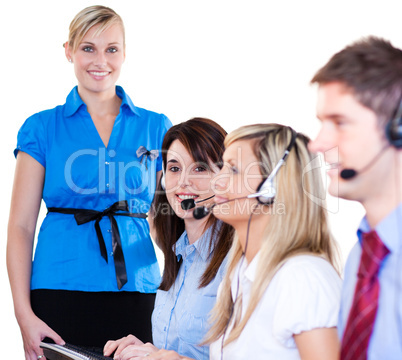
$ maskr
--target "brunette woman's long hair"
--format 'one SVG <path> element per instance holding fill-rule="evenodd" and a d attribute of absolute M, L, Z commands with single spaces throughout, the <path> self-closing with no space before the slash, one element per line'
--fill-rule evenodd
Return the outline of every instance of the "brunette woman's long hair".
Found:
<path fill-rule="evenodd" d="M 186 149 L 196 163 L 207 164 L 214 164 L 221 168 L 223 164 L 222 157 L 224 150 L 224 140 L 227 133 L 220 125 L 210 119 L 202 118 L 193 118 L 170 128 L 166 134 L 162 146 L 163 169 L 167 167 L 167 152 L 174 141 L 178 140 Z M 169 290 L 175 281 L 182 262 L 177 260 L 175 252 L 175 244 L 185 229 L 184 220 L 178 217 L 174 212 L 167 199 L 165 191 L 159 182 L 153 204 L 153 211 L 156 241 L 163 251 L 164 257 L 164 270 L 159 290 Z M 211 235 L 208 246 L 211 250 L 214 245 L 211 261 L 201 277 L 199 287 L 206 287 L 215 277 L 218 270 L 231 247 L 234 234 L 234 229 L 229 225 L 221 222 L 210 213 L 205 229 L 212 227 Z"/>

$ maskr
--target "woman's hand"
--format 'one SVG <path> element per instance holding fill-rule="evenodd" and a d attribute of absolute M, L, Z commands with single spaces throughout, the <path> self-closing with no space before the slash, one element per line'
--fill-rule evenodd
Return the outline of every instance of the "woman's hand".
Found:
<path fill-rule="evenodd" d="M 40 347 L 40 342 L 46 337 L 52 339 L 55 343 L 60 345 L 64 345 L 65 343 L 61 337 L 40 319 L 32 313 L 26 320 L 20 323 L 20 325 L 23 341 L 25 356 L 26 360 L 37 360 L 39 356 L 43 355 L 43 351 Z"/>
<path fill-rule="evenodd" d="M 118 340 L 113 341 L 111 340 L 106 343 L 103 350 L 105 356 L 109 356 L 114 352 L 115 352 L 114 357 L 114 359 L 119 359 L 121 352 L 125 349 L 130 346 L 140 346 L 144 345 L 144 343 L 133 335 L 129 335 L 127 336 L 122 338 Z"/>
<path fill-rule="evenodd" d="M 117 360 L 136 360 L 145 358 L 154 359 L 179 360 L 193 360 L 189 358 L 181 356 L 174 351 L 160 350 L 152 344 L 150 343 L 143 344 L 139 339 L 132 335 L 128 335 L 128 336 L 115 341 L 108 341 L 104 348 L 104 356 L 110 356 L 115 350 L 114 359 Z"/>
<path fill-rule="evenodd" d="M 131 345 L 127 347 L 123 350 L 121 352 L 119 355 L 115 355 L 114 359 L 117 360 L 132 360 L 139 359 L 150 356 L 150 354 L 152 354 L 158 351 L 159 349 L 152 344 L 150 343 L 145 343 L 147 344 L 139 345 Z"/>
<path fill-rule="evenodd" d="M 135 346 L 129 347 L 120 355 L 123 357 L 119 357 L 118 360 L 138 360 L 146 358 L 146 359 L 171 360 L 194 360 L 180 355 L 176 352 L 171 350 L 158 349 L 150 343 L 146 344 L 138 347 Z"/>

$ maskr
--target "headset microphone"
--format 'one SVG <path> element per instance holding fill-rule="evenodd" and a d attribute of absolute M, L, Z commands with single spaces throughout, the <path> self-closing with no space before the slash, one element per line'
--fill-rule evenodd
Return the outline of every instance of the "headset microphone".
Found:
<path fill-rule="evenodd" d="M 216 195 L 213 195 L 209 197 L 201 200 L 196 201 L 193 199 L 187 199 L 182 201 L 181 204 L 181 208 L 184 210 L 190 210 L 194 208 L 195 208 L 196 204 L 206 201 L 214 197 Z"/>
<path fill-rule="evenodd" d="M 263 198 L 265 202 L 262 204 L 268 205 L 272 204 L 273 201 L 276 194 L 275 188 L 272 187 L 268 190 L 264 190 L 250 195 L 232 199 L 219 203 L 216 203 L 209 207 L 203 206 L 194 208 L 193 217 L 198 220 L 202 219 L 203 218 L 212 212 L 212 210 L 215 206 L 227 203 L 234 201 L 239 200 L 250 198 L 257 198 L 259 199 Z M 259 201 L 261 203 L 260 199 Z"/>
<path fill-rule="evenodd" d="M 217 204 L 215 204 L 208 208 L 204 206 L 198 207 L 195 208 L 193 214 L 194 219 L 199 220 L 207 216 Z"/>
<path fill-rule="evenodd" d="M 385 145 L 371 161 L 359 171 L 352 169 L 343 169 L 340 173 L 340 177 L 345 180 L 348 180 L 364 172 L 368 169 L 373 165 L 374 165 L 377 160 L 383 155 L 385 149 L 389 147 L 390 145 L 388 144 L 386 145 Z"/>
<path fill-rule="evenodd" d="M 340 172 L 340 177 L 345 180 L 346 180 L 350 179 L 354 177 L 358 174 L 356 170 L 352 169 L 345 169 Z"/>

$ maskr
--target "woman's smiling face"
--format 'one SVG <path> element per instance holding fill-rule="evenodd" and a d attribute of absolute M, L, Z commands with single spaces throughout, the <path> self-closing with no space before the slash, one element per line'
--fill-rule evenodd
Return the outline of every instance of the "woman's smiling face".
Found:
<path fill-rule="evenodd" d="M 99 25 L 92 27 L 87 33 L 78 46 L 74 54 L 68 45 L 66 48 L 66 55 L 68 59 L 72 59 L 78 83 L 79 92 L 99 93 L 108 91 L 114 94 L 115 90 L 115 85 L 118 78 L 125 59 L 124 34 L 122 27 L 117 23 L 96 36 L 95 35 Z"/>
<path fill-rule="evenodd" d="M 253 145 L 253 141 L 247 140 L 237 140 L 228 146 L 223 154 L 224 165 L 212 183 L 215 195 L 214 201 L 216 205 L 214 208 L 213 213 L 217 218 L 233 226 L 242 221 L 248 221 L 251 213 L 251 209 L 257 204 L 257 200 L 246 197 L 256 192 L 263 179 L 260 168 L 260 163 L 254 153 Z"/>
<path fill-rule="evenodd" d="M 193 218 L 193 209 L 184 211 L 181 207 L 181 201 L 188 199 L 200 200 L 212 196 L 213 192 L 211 188 L 211 182 L 219 170 L 218 167 L 210 162 L 209 164 L 195 162 L 190 153 L 178 139 L 172 142 L 167 153 L 167 161 L 165 177 L 166 191 L 166 195 L 169 203 L 178 217 L 185 219 Z"/>

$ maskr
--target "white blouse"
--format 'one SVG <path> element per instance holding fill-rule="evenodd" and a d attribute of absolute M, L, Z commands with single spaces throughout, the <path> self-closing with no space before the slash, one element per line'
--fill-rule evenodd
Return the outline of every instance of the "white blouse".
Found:
<path fill-rule="evenodd" d="M 299 255 L 288 260 L 274 276 L 238 339 L 223 348 L 223 358 L 222 354 L 222 337 L 210 345 L 210 360 L 275 359 L 286 360 L 301 359 L 292 335 L 318 328 L 329 328 L 337 325 L 340 300 L 341 280 L 334 268 L 324 259 L 316 256 L 308 255 Z M 238 294 L 242 293 L 242 316 L 244 315 L 250 301 L 250 295 L 252 284 L 255 279 L 259 255 L 257 255 L 248 266 L 246 259 L 240 261 L 234 273 L 231 286 L 233 301 Z M 226 339 L 230 331 L 230 327 L 226 335 Z"/>

